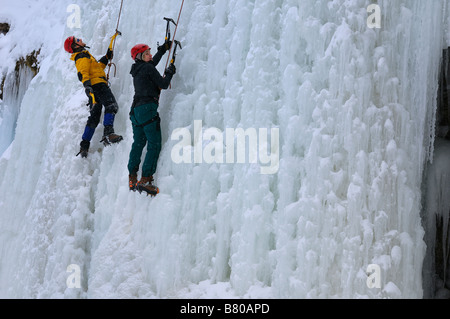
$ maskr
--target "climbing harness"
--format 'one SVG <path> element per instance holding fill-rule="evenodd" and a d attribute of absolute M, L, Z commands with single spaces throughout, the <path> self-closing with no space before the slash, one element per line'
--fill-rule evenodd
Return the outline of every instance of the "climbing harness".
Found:
<path fill-rule="evenodd" d="M 111 37 L 111 41 L 109 46 L 109 50 L 111 50 L 111 52 L 114 52 L 115 44 L 117 35 L 121 35 L 121 32 L 118 30 L 119 26 L 120 20 L 123 4 L 123 0 L 121 0 L 121 3 L 118 18 L 115 34 Z M 112 57 L 108 65 L 107 80 L 108 84 L 109 82 L 109 78 L 111 67 L 112 66 L 114 66 L 114 78 L 116 75 L 116 66 L 112 61 Z"/>

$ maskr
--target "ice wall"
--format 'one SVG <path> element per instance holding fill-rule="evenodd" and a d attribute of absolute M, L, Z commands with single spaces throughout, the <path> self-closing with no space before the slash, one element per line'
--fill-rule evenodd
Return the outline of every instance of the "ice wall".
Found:
<path fill-rule="evenodd" d="M 3 89 L 3 99 L 0 103 L 0 156 L 6 150 L 14 139 L 15 130 L 16 124 L 20 110 L 20 105 L 30 82 L 34 75 L 33 70 L 27 66 L 20 65 L 18 70 L 8 74 L 5 79 L 5 83 Z"/>
<path fill-rule="evenodd" d="M 162 192 L 154 199 L 128 192 L 126 164 L 133 137 L 127 114 L 133 97 L 129 51 L 135 43 L 148 43 L 155 53 L 156 43 L 164 41 L 164 16 L 177 17 L 180 1 L 125 1 L 115 59 L 118 77 L 111 79 L 111 87 L 120 105 L 115 131 L 125 136 L 121 144 L 104 149 L 100 144 L 101 128 L 95 135 L 88 160 L 75 157 L 87 114 L 83 93 L 72 62 L 61 47 L 65 37 L 73 34 L 83 38 L 96 58 L 104 54 L 116 26 L 120 2 L 73 1 L 82 8 L 81 28 L 66 29 L 49 48 L 40 72 L 25 95 L 10 158 L 0 160 L 0 220 L 0 296 L 21 297 L 144 298 L 148 297 L 357 298 L 422 298 L 422 263 L 425 255 L 424 232 L 420 221 L 422 172 L 430 153 L 440 55 L 445 40 L 447 6 L 442 1 L 377 1 L 381 9 L 381 29 L 369 29 L 366 22 L 370 0 L 301 1 L 186 1 L 177 37 L 183 44 L 171 90 L 162 93 L 160 110 L 164 144 L 155 178 Z M 280 129 L 279 171 L 271 175 L 260 174 L 260 163 L 175 163 L 171 157 L 173 147 L 180 141 L 170 138 L 176 128 L 187 128 L 194 138 L 194 121 L 202 121 L 204 134 L 209 128 Z M 66 282 L 68 265 L 78 265 L 81 270 L 81 288 L 69 288 Z M 380 288 L 367 287 L 367 267 L 372 264 L 381 266 Z M 58 2 L 58 16 L 67 18 L 66 4 Z M 42 12 L 54 11 L 53 2 L 47 1 Z M 165 58 L 158 69 L 164 69 Z"/>

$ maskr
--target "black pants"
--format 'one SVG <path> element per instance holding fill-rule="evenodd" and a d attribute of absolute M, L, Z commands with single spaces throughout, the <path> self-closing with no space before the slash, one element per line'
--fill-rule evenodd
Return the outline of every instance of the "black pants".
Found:
<path fill-rule="evenodd" d="M 115 98 L 110 89 L 106 83 L 100 83 L 92 86 L 96 103 L 90 111 L 90 115 L 88 118 L 85 130 L 82 139 L 90 142 L 98 125 L 100 121 L 101 116 L 103 107 L 105 107 L 105 112 L 103 126 L 104 124 L 104 137 L 114 132 L 114 127 L 113 129 L 115 115 L 118 111 L 118 105 Z"/>
<path fill-rule="evenodd" d="M 107 114 L 115 115 L 118 111 L 118 105 L 115 98 L 107 84 L 103 83 L 100 83 L 92 86 L 97 104 L 93 108 L 87 122 L 88 126 L 95 129 L 98 125 L 100 121 L 101 116 L 102 108 L 105 107 L 105 112 L 104 125 L 107 126 L 113 125 L 113 119 L 111 124 L 111 119 Z"/>

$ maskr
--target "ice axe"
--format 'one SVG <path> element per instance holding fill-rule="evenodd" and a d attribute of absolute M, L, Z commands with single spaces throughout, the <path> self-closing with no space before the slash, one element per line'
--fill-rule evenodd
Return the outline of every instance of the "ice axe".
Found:
<path fill-rule="evenodd" d="M 123 34 L 120 31 L 116 30 L 116 32 L 111 38 L 110 44 L 108 48 L 109 50 L 113 50 L 115 45 L 115 40 L 118 35 L 120 36 Z"/>
<path fill-rule="evenodd" d="M 172 41 L 175 43 L 175 47 L 174 48 L 172 57 L 171 62 L 172 65 L 175 61 L 176 55 L 176 51 L 178 46 L 179 46 L 181 50 L 182 48 L 181 43 L 179 41 L 175 40 Z"/>
<path fill-rule="evenodd" d="M 112 53 L 114 50 L 116 38 L 119 34 L 121 37 L 122 33 L 116 29 L 116 31 L 114 35 L 111 38 L 110 44 L 107 51 Z M 109 67 L 107 75 L 107 80 L 109 83 L 109 76 L 111 68 L 111 66 L 114 66 L 114 76 L 116 76 L 116 66 L 112 61 L 112 57 L 111 55 L 111 60 L 109 64 L 108 65 Z"/>
<path fill-rule="evenodd" d="M 179 41 L 175 40 L 172 41 L 176 44 L 175 45 L 172 56 L 172 58 L 170 62 L 172 64 L 174 64 L 176 57 L 176 51 L 178 46 L 179 46 L 181 50 L 182 48 L 181 43 Z M 171 89 L 171 84 L 169 86 Z"/>
<path fill-rule="evenodd" d="M 116 31 L 111 40 L 110 44 L 108 48 L 111 52 L 113 52 L 115 47 L 115 40 L 117 36 L 118 35 L 122 35 L 120 31 L 118 31 L 120 21 L 122 10 L 123 4 L 123 0 L 121 0 L 120 10 L 119 11 L 116 29 L 115 31 Z M 113 62 L 112 64 L 112 55 L 111 57 L 111 61 L 110 61 L 108 70 L 106 78 L 108 83 L 109 83 L 109 76 L 111 68 L 111 67 L 113 64 L 115 69 L 114 72 L 114 77 L 116 74 L 116 66 Z"/>
<path fill-rule="evenodd" d="M 170 18 L 164 17 L 163 19 L 167 21 L 166 31 L 165 42 L 170 41 L 171 35 L 170 27 L 170 23 L 173 23 L 176 27 L 177 25 L 174 20 Z"/>

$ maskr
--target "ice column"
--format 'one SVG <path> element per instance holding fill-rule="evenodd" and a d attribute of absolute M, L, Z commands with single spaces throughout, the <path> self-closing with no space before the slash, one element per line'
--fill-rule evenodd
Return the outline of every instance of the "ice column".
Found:
<path fill-rule="evenodd" d="M 14 139 L 16 124 L 19 115 L 21 102 L 30 82 L 35 74 L 32 69 L 26 65 L 19 65 L 14 72 L 9 73 L 6 77 L 3 89 L 3 101 L 0 99 L 0 156 L 5 151 Z"/>

